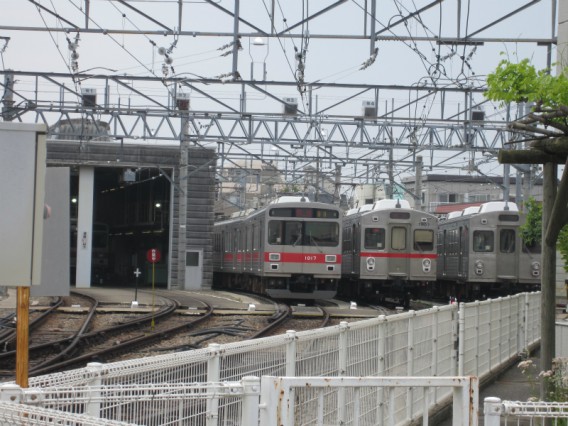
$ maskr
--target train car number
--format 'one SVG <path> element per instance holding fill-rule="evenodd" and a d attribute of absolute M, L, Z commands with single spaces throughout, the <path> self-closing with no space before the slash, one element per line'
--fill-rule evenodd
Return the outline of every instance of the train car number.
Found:
<path fill-rule="evenodd" d="M 309 262 L 316 261 L 317 259 L 317 257 L 312 255 L 306 255 L 304 259 L 305 261 Z"/>

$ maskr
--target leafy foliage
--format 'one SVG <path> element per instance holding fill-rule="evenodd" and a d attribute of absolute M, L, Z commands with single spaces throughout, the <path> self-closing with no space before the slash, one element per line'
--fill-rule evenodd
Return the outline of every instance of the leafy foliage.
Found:
<path fill-rule="evenodd" d="M 527 58 L 517 63 L 513 63 L 507 60 L 502 60 L 494 72 L 487 75 L 487 89 L 485 93 L 486 98 L 504 103 L 519 102 L 535 102 L 538 108 L 558 108 L 562 106 L 568 106 L 568 80 L 564 73 L 556 76 L 550 75 L 549 70 L 536 70 Z"/>
<path fill-rule="evenodd" d="M 501 105 L 513 102 L 525 102 L 534 103 L 534 107 L 527 117 L 512 123 L 510 127 L 518 130 L 525 131 L 531 134 L 540 134 L 546 137 L 568 136 L 568 79 L 565 72 L 555 76 L 551 75 L 547 69 L 537 71 L 527 58 L 517 63 L 512 63 L 506 60 L 501 61 L 495 71 L 487 76 L 487 89 L 484 94 L 486 98 L 495 101 L 499 101 Z"/>
<path fill-rule="evenodd" d="M 526 220 L 524 225 L 520 229 L 522 239 L 525 244 L 530 247 L 540 243 L 542 239 L 542 205 L 532 198 L 531 198 L 525 203 L 526 215 Z"/>
<path fill-rule="evenodd" d="M 564 270 L 568 273 L 568 228 L 566 225 L 561 231 L 558 238 L 557 243 L 557 249 L 560 253 L 564 264 Z"/>

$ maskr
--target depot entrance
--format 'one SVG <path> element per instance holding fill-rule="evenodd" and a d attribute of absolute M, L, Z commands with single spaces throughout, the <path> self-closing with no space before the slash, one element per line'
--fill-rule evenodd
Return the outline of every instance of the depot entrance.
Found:
<path fill-rule="evenodd" d="M 135 272 L 138 268 L 142 273 L 138 279 L 139 286 L 151 285 L 152 265 L 145 257 L 149 248 L 159 249 L 162 260 L 154 265 L 154 284 L 165 288 L 168 282 L 167 269 L 167 260 L 169 256 L 169 243 L 171 186 L 167 170 L 153 168 L 134 168 L 96 167 L 94 178 L 91 285 L 128 286 L 137 284 Z M 71 240 L 70 275 L 73 285 L 75 278 L 77 235 L 77 220 L 79 197 L 79 174 L 77 170 L 71 170 Z"/>

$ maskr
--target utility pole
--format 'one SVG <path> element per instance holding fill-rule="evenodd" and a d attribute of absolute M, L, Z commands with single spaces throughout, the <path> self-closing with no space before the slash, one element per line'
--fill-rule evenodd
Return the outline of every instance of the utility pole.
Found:
<path fill-rule="evenodd" d="M 423 161 L 422 156 L 416 156 L 416 167 L 415 190 L 415 206 L 416 210 L 423 210 L 422 199 L 422 181 Z"/>
<path fill-rule="evenodd" d="M 189 113 L 186 109 L 181 112 L 181 129 L 180 152 L 179 183 L 178 191 L 179 193 L 178 201 L 179 199 L 178 218 L 179 225 L 178 232 L 178 248 L 177 289 L 185 289 L 185 278 L 187 238 L 187 196 L 188 192 L 189 140 Z"/>
<path fill-rule="evenodd" d="M 340 204 L 340 192 L 341 172 L 341 165 L 338 163 L 336 163 L 335 170 L 335 182 L 334 199 L 334 203 Z"/>

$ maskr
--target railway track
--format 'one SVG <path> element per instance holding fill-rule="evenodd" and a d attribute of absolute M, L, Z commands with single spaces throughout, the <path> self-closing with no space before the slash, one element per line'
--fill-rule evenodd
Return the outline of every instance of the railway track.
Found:
<path fill-rule="evenodd" d="M 282 334 L 291 329 L 299 331 L 324 327 L 332 323 L 330 311 L 334 304 L 322 302 L 319 306 L 293 308 L 287 305 L 262 298 L 258 299 L 264 306 L 273 304 L 273 312 L 248 312 L 244 310 L 228 313 L 211 305 L 211 293 L 207 298 L 191 293 L 171 294 L 176 300 L 165 297 L 167 291 L 156 295 L 159 299 L 159 307 L 150 312 L 140 313 L 122 309 L 103 308 L 113 312 L 104 313 L 97 298 L 75 293 L 57 305 L 59 309 L 52 307 L 42 320 L 42 325 L 35 328 L 31 336 L 29 375 L 34 376 L 82 367 L 93 361 L 110 362 L 200 348 L 212 343 L 226 343 Z M 15 350 L 4 350 L 0 355 L 0 381 L 14 380 Z M 0 324 L 9 324 L 13 316 L 7 313 Z M 71 321 L 74 327 L 66 326 Z M 309 315 L 301 311 L 308 310 Z"/>

